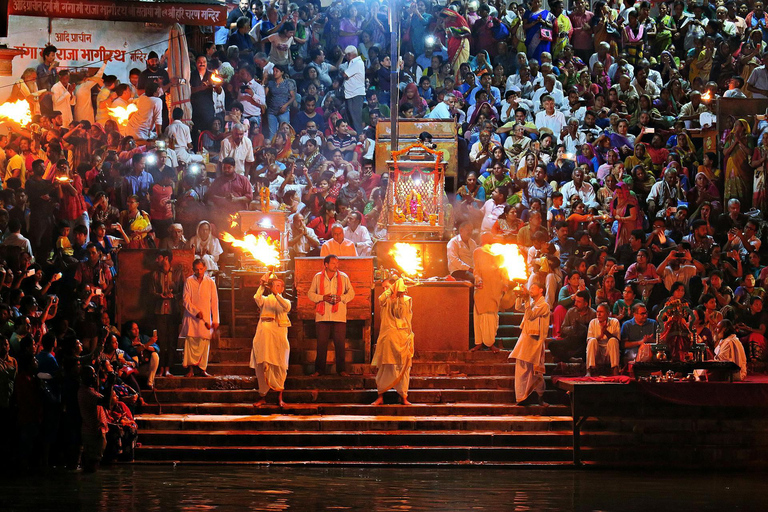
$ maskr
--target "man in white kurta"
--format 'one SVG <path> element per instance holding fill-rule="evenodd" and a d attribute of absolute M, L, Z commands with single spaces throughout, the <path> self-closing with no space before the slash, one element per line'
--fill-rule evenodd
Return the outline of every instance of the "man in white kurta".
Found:
<path fill-rule="evenodd" d="M 492 237 L 484 233 L 482 241 L 483 245 L 475 250 L 473 254 L 475 283 L 473 320 L 474 324 L 474 340 L 475 346 L 472 350 L 478 350 L 484 346 L 495 352 L 499 351 L 495 344 L 499 321 L 499 313 L 500 303 L 506 284 L 505 275 L 500 266 L 501 262 L 500 257 L 491 253 L 489 249 Z"/>
<path fill-rule="evenodd" d="M 412 298 L 405 295 L 406 287 L 402 278 L 394 282 L 390 281 L 385 282 L 385 290 L 378 298 L 381 308 L 381 323 L 375 351 L 371 365 L 378 368 L 376 379 L 378 398 L 372 405 L 382 405 L 384 393 L 393 387 L 401 398 L 403 405 L 411 405 L 407 399 L 412 361 L 414 353 L 414 341 L 412 327 Z"/>
<path fill-rule="evenodd" d="M 330 255 L 334 255 L 338 257 L 357 257 L 358 255 L 355 244 L 350 241 L 345 239 L 344 227 L 338 223 L 334 223 L 331 228 L 331 232 L 332 238 L 324 243 L 319 254 L 323 257 Z"/>
<path fill-rule="evenodd" d="M 345 369 L 345 347 L 347 312 L 347 304 L 354 299 L 355 293 L 349 278 L 346 274 L 338 270 L 339 262 L 337 255 L 330 254 L 324 258 L 324 270 L 314 276 L 307 294 L 310 301 L 316 303 L 316 313 L 315 317 L 317 341 L 317 350 L 314 376 L 324 374 L 326 370 L 327 347 L 329 338 L 333 339 L 335 351 L 336 370 L 339 375 L 347 376 Z"/>
<path fill-rule="evenodd" d="M 354 211 L 349 214 L 348 224 L 343 230 L 343 235 L 345 240 L 351 242 L 355 247 L 357 255 L 363 257 L 371 256 L 371 251 L 373 244 L 370 234 L 366 226 L 362 225 L 362 215 L 359 211 Z"/>
<path fill-rule="evenodd" d="M 516 301 L 516 309 L 524 312 L 524 317 L 521 323 L 521 334 L 508 359 L 515 359 L 515 396 L 518 404 L 522 403 L 535 392 L 540 405 L 544 405 L 543 396 L 545 389 L 544 376 L 545 350 L 545 342 L 549 331 L 550 315 L 550 309 L 544 296 L 544 290 L 538 282 L 532 282 L 528 288 L 529 296 L 518 297 Z"/>
<path fill-rule="evenodd" d="M 278 279 L 272 280 L 269 296 L 264 295 L 265 286 L 270 282 L 266 273 L 262 278 L 260 286 L 254 296 L 254 300 L 260 309 L 260 318 L 254 338 L 250 360 L 250 367 L 254 369 L 258 383 L 258 389 L 261 399 L 253 405 L 259 407 L 266 402 L 265 397 L 270 389 L 278 392 L 278 404 L 282 407 L 284 403 L 282 397 L 289 363 L 290 347 L 287 333 L 290 322 L 288 315 L 291 308 L 290 302 L 281 296 L 285 288 L 284 282 Z"/>
<path fill-rule="evenodd" d="M 63 126 L 68 129 L 73 120 L 73 110 L 72 108 L 75 104 L 75 98 L 72 93 L 75 89 L 69 86 L 70 82 L 70 75 L 67 69 L 59 72 L 59 82 L 53 85 L 51 91 L 53 98 L 53 110 L 61 112 L 62 116 Z"/>
<path fill-rule="evenodd" d="M 587 338 L 587 376 L 591 376 L 598 364 L 610 363 L 613 375 L 618 375 L 620 362 L 620 348 L 619 344 L 621 325 L 618 319 L 609 317 L 610 311 L 607 303 L 602 303 L 596 308 L 597 317 L 591 320 L 588 327 Z"/>
<path fill-rule="evenodd" d="M 194 367 L 198 368 L 202 376 L 210 376 L 206 371 L 209 357 L 210 343 L 213 333 L 219 327 L 219 314 L 218 295 L 215 283 L 206 273 L 206 266 L 200 259 L 196 259 L 193 264 L 193 275 L 187 278 L 184 285 L 183 298 L 184 313 L 181 330 L 179 337 L 185 339 L 183 366 L 189 369 L 186 377 L 194 377 Z"/>

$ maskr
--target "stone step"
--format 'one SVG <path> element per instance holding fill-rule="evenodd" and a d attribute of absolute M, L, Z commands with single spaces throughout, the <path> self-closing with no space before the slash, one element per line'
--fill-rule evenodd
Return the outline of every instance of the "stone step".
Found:
<path fill-rule="evenodd" d="M 136 416 L 140 430 L 170 430 L 174 431 L 193 430 L 283 431 L 398 431 L 402 430 L 421 431 L 496 431 L 500 432 L 519 431 L 559 431 L 571 429 L 572 418 L 566 415 L 560 416 L 519 416 L 515 415 L 483 416 L 448 416 L 442 417 L 420 416 L 346 415 L 296 416 L 282 414 L 266 415 L 209 415 L 165 414 L 157 416 L 141 414 Z"/>
<path fill-rule="evenodd" d="M 508 363 L 439 363 L 435 362 L 423 363 L 414 361 L 410 376 L 444 376 L 455 375 L 488 376 L 514 375 L 514 364 Z M 240 363 L 210 363 L 208 369 L 209 373 L 218 376 L 230 375 L 239 376 L 248 376 L 253 375 L 253 371 L 245 361 Z M 288 376 L 301 375 L 308 375 L 314 372 L 314 366 L 312 362 L 298 364 L 289 364 Z M 370 364 L 354 363 L 346 363 L 346 372 L 353 375 L 373 374 L 374 371 Z M 330 351 L 327 360 L 327 374 L 334 374 L 336 370 L 334 362 L 335 358 Z"/>
<path fill-rule="evenodd" d="M 455 463 L 503 463 L 516 464 L 549 463 L 564 465 L 572 463 L 572 450 L 567 447 L 486 447 L 464 446 L 439 447 L 421 446 L 414 447 L 390 446 L 264 447 L 242 446 L 221 447 L 193 445 L 189 446 L 143 446 L 135 450 L 135 458 L 140 461 L 148 461 L 213 462 L 225 460 L 229 462 L 284 463 L 310 464 L 315 463 Z"/>
<path fill-rule="evenodd" d="M 450 447 L 460 446 L 491 447 L 530 447 L 534 446 L 555 447 L 572 447 L 572 431 L 495 432 L 453 431 L 421 431 L 355 432 L 342 431 L 336 432 L 281 432 L 277 431 L 199 430 L 191 431 L 141 430 L 141 447 L 154 446 L 262 447 L 286 446 L 297 447 L 357 446 Z M 585 446 L 598 443 L 604 446 L 613 445 L 625 442 L 626 436 L 619 434 L 599 432 L 593 432 L 582 435 L 582 442 Z"/>
<path fill-rule="evenodd" d="M 411 389 L 511 389 L 514 385 L 514 376 L 416 376 L 411 378 L 410 385 Z M 156 379 L 156 386 L 157 390 L 180 389 L 192 390 L 197 389 L 222 390 L 237 389 L 253 389 L 256 384 L 255 377 L 244 376 L 242 377 L 217 377 L 205 378 L 197 377 L 185 378 L 187 377 Z M 370 375 L 341 377 L 336 375 L 330 375 L 316 378 L 307 376 L 296 376 L 286 380 L 285 385 L 287 389 L 369 389 L 376 387 L 374 375 Z"/>
<path fill-rule="evenodd" d="M 159 405 L 151 403 L 142 407 L 142 414 L 187 414 L 210 415 L 271 415 L 278 414 L 300 416 L 334 415 L 365 416 L 374 413 L 389 416 L 431 416 L 438 417 L 462 415 L 477 416 L 521 415 L 566 415 L 570 413 L 570 406 L 553 404 L 546 408 L 535 406 L 521 406 L 510 404 L 486 404 L 464 403 L 442 404 L 425 404 L 415 403 L 411 406 L 398 405 L 396 396 L 392 395 L 385 395 L 385 405 L 374 407 L 369 404 L 325 404 L 287 403 L 285 407 L 281 408 L 273 404 L 275 398 L 270 398 L 270 404 L 255 409 L 251 402 L 243 403 L 166 403 Z"/>
<path fill-rule="evenodd" d="M 411 389 L 408 396 L 411 402 L 425 404 L 448 403 L 500 403 L 513 404 L 515 400 L 514 389 L 484 389 L 470 390 L 448 389 Z M 184 390 L 160 389 L 155 392 L 159 403 L 193 402 L 209 404 L 214 403 L 244 403 L 257 401 L 259 397 L 257 390 Z M 285 401 L 293 403 L 316 403 L 367 404 L 375 400 L 378 394 L 375 389 L 319 390 L 285 390 L 283 394 Z M 544 398 L 552 403 L 565 403 L 565 395 L 557 390 L 547 390 Z"/>

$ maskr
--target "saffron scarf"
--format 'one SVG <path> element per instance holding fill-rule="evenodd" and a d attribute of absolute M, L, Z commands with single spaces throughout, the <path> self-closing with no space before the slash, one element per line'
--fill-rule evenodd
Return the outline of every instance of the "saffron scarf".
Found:
<path fill-rule="evenodd" d="M 342 294 L 342 280 L 340 277 L 340 273 L 337 271 L 336 273 L 337 285 L 336 295 L 341 296 Z M 320 280 L 319 287 L 319 294 L 323 296 L 325 295 L 324 281 L 326 276 L 325 271 L 321 272 L 322 276 Z M 325 312 L 325 300 L 323 300 L 317 304 L 316 311 L 318 314 L 323 315 Z M 332 306 L 332 312 L 334 313 L 338 312 L 339 306 L 338 302 Z"/>

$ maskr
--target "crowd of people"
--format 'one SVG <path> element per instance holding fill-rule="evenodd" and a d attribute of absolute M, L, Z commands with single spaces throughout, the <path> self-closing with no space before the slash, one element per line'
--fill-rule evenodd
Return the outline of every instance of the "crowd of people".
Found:
<path fill-rule="evenodd" d="M 106 445 L 111 457 L 130 457 L 137 433 L 132 413 L 158 375 L 168 377 L 180 327 L 189 375 L 206 375 L 209 340 L 219 321 L 214 280 L 221 256 L 232 249 L 219 239 L 234 212 L 268 208 L 289 213 L 288 247 L 291 258 L 310 255 L 367 256 L 386 233 L 388 173 L 374 167 L 376 124 L 387 117 L 453 120 L 457 129 L 458 191 L 445 191 L 449 270 L 454 278 L 475 281 L 475 341 L 494 349 L 500 287 L 492 275 L 493 258 L 481 255 L 491 241 L 517 243 L 525 252 L 532 280 L 525 321 L 552 323 L 551 353 L 562 363 L 584 360 L 590 373 L 605 362 L 616 373 L 626 362 L 642 356 L 672 310 L 688 315 L 685 325 L 717 355 L 757 369 L 764 362 L 766 321 L 762 311 L 768 274 L 760 254 L 766 205 L 765 170 L 768 153 L 765 116 L 720 118 L 715 149 L 704 151 L 702 132 L 715 127 L 714 106 L 721 98 L 768 98 L 768 18 L 761 1 L 613 2 L 575 0 L 569 12 L 560 0 L 501 3 L 410 1 L 400 6 L 400 60 L 391 59 L 388 3 L 335 1 L 329 5 L 241 0 L 203 48 L 191 48 L 191 118 L 169 101 L 168 55 L 149 52 L 145 69 L 131 69 L 127 76 L 106 75 L 107 61 L 94 75 L 60 67 L 54 45 L 43 49 L 39 66 L 24 70 L 9 99 L 28 101 L 34 118 L 24 126 L 7 121 L 8 134 L 0 136 L 0 207 L 2 298 L 0 305 L 0 437 L 42 464 L 77 466 L 82 445 L 84 467 L 94 467 Z M 156 328 L 143 333 L 135 321 L 113 326 L 119 248 L 157 248 L 154 282 Z M 410 310 L 402 282 L 393 281 L 382 299 L 397 330 Z M 290 304 L 273 292 L 257 303 L 274 314 L 275 325 L 262 328 L 267 338 L 284 327 Z M 539 351 L 514 353 L 532 384 L 521 400 L 540 385 Z M 175 249 L 195 251 L 194 276 L 180 276 L 171 264 Z M 122 124 L 111 109 L 131 105 L 137 110 Z M 260 392 L 281 380 L 262 372 Z M 543 344 L 541 328 L 523 331 Z M 325 337 L 338 335 L 330 325 Z"/>

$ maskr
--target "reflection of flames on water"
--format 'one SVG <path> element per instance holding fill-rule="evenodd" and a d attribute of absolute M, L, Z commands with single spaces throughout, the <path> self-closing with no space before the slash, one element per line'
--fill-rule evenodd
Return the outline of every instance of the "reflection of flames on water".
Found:
<path fill-rule="evenodd" d="M 25 100 L 17 100 L 19 101 L 5 103 L 0 105 L 0 118 L 11 120 L 23 126 L 25 126 L 32 121 L 32 117 L 29 103 Z"/>
<path fill-rule="evenodd" d="M 389 253 L 394 259 L 397 265 L 400 267 L 404 274 L 411 276 L 421 276 L 423 271 L 422 258 L 417 247 L 407 243 L 401 243 L 399 242 L 394 244 Z"/>
<path fill-rule="evenodd" d="M 108 113 L 119 125 L 124 126 L 126 125 L 128 121 L 131 114 L 138 111 L 138 107 L 134 104 L 129 104 L 125 107 L 120 107 L 122 106 L 108 108 Z"/>
<path fill-rule="evenodd" d="M 274 242 L 263 234 L 256 235 L 248 234 L 241 240 L 237 239 L 229 233 L 225 232 L 221 235 L 223 241 L 250 253 L 252 257 L 266 266 L 279 266 L 280 262 L 280 255 L 279 242 Z"/>
<path fill-rule="evenodd" d="M 528 277 L 526 270 L 526 261 L 520 251 L 518 246 L 513 244 L 501 244 L 497 243 L 490 246 L 490 252 L 495 255 L 500 256 L 502 261 L 500 266 L 507 272 L 508 280 L 520 280 L 527 281 Z"/>

